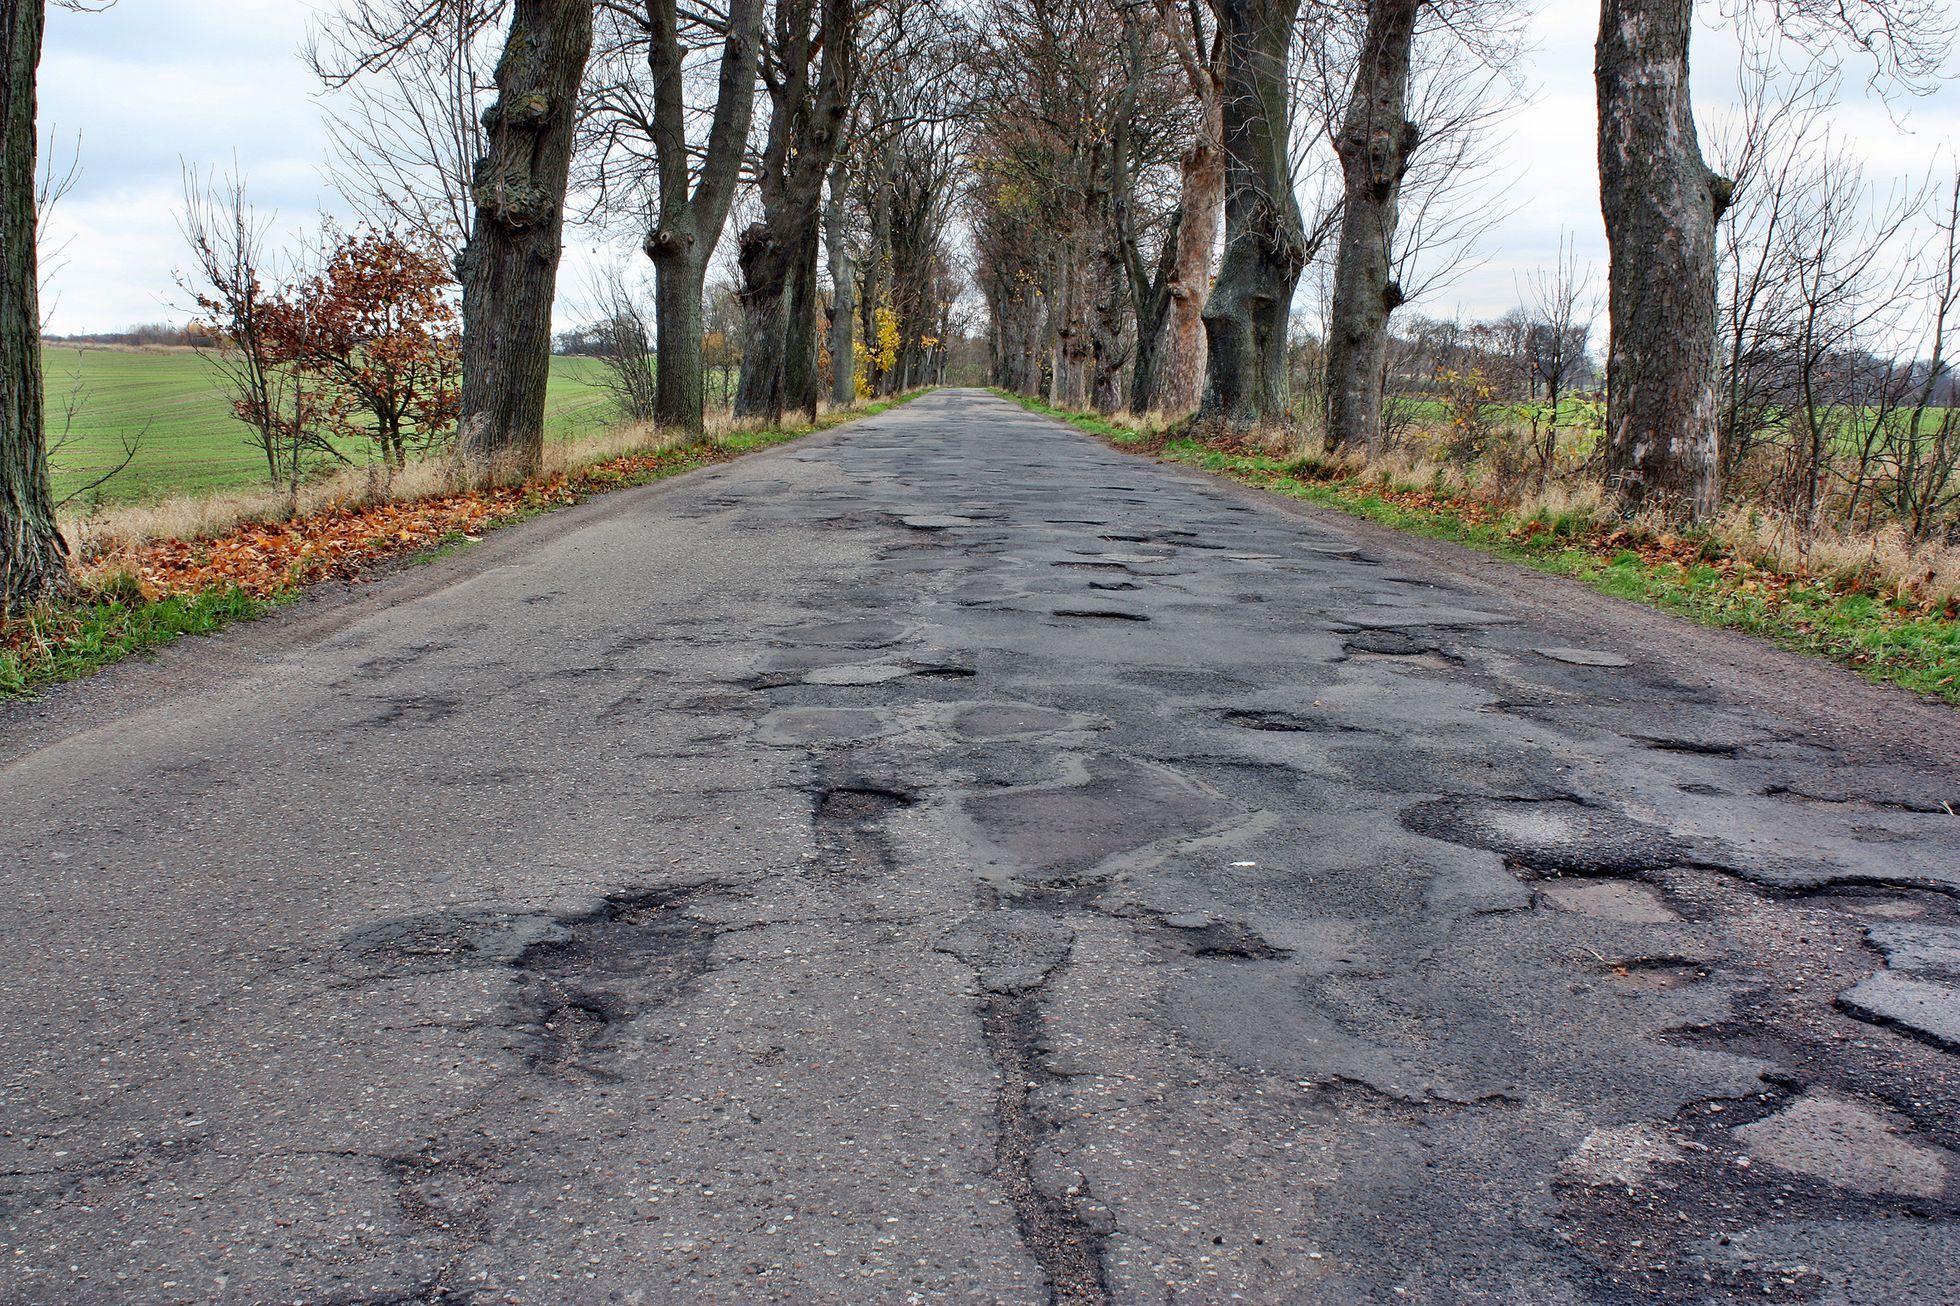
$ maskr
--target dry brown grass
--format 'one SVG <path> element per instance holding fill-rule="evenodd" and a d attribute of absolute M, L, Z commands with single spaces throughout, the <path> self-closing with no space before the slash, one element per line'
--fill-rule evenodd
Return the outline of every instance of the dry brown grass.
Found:
<path fill-rule="evenodd" d="M 296 494 L 274 487 L 170 497 L 153 503 L 112 506 L 92 515 L 70 515 L 61 520 L 62 530 L 83 560 L 96 559 L 159 539 L 197 540 L 217 537 L 244 523 L 282 521 L 334 507 L 411 501 L 454 492 L 467 486 L 463 470 L 452 456 L 442 453 L 416 459 L 397 472 L 378 465 L 343 469 L 303 483 Z M 657 452 L 691 442 L 687 433 L 642 423 L 550 441 L 545 446 L 542 472 L 546 476 L 571 473 L 625 455 Z M 705 438 L 712 444 L 753 428 L 753 422 L 739 422 L 727 408 L 707 412 Z M 836 411 L 827 401 L 820 405 L 819 415 L 826 418 Z M 784 429 L 797 430 L 806 425 L 799 419 L 789 419 Z M 124 347 L 128 349 L 173 349 L 169 346 Z"/>
<path fill-rule="evenodd" d="M 446 453 L 411 460 L 405 468 L 395 472 L 378 465 L 348 468 L 303 483 L 296 494 L 272 487 L 197 495 L 177 495 L 149 504 L 114 506 L 93 515 L 63 518 L 62 529 L 83 560 L 97 558 L 156 540 L 193 540 L 215 538 L 247 522 L 275 522 L 319 512 L 330 507 L 411 501 L 464 489 L 467 477 L 455 459 Z M 690 442 L 683 433 L 639 424 L 547 443 L 542 468 L 546 476 L 570 472 L 626 454 L 654 452 Z M 726 414 L 710 414 L 710 440 L 732 432 L 735 424 Z"/>
<path fill-rule="evenodd" d="M 1711 526 L 1713 535 L 1735 553 L 1782 574 L 1815 576 L 1845 587 L 1856 582 L 1874 590 L 1912 593 L 1939 603 L 1960 594 L 1960 549 L 1934 542 L 1912 543 L 1897 526 L 1823 534 L 1806 540 L 1793 521 L 1781 515 L 1733 507 Z"/>
<path fill-rule="evenodd" d="M 1277 429 L 1210 441 L 1228 452 L 1257 453 L 1300 462 L 1313 480 L 1353 480 L 1361 485 L 1474 499 L 1509 513 L 1589 520 L 1606 532 L 1628 524 L 1616 517 L 1599 480 L 1583 466 L 1562 459 L 1552 478 L 1542 485 L 1513 458 L 1508 469 L 1501 458 L 1462 463 L 1444 457 L 1450 433 L 1418 427 L 1395 448 L 1370 456 L 1365 450 L 1323 454 L 1311 430 Z M 1898 527 L 1845 531 L 1805 538 L 1788 517 L 1759 507 L 1736 506 L 1707 528 L 1725 552 L 1783 576 L 1811 576 L 1838 586 L 1905 593 L 1939 604 L 1960 593 L 1960 549 L 1934 542 L 1910 543 Z M 1141 417 L 1121 413 L 1095 416 L 1106 425 L 1153 441 L 1185 424 L 1178 414 L 1154 413 Z M 1652 535 L 1665 535 L 1669 527 L 1658 520 L 1632 523 Z"/>

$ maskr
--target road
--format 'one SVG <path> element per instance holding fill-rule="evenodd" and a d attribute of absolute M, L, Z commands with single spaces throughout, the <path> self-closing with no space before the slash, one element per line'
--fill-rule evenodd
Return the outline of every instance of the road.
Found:
<path fill-rule="evenodd" d="M 1551 579 L 1124 454 L 976 391 L 945 391 L 821 437 L 499 532 L 468 552 L 308 600 L 291 611 L 0 712 L 0 1302 L 1311 1302 L 1960 1301 L 1960 751 L 1953 713 L 1731 636 L 1696 629 Z"/>

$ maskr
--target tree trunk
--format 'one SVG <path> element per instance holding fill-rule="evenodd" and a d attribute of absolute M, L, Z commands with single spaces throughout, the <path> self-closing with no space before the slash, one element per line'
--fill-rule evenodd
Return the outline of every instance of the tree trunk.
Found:
<path fill-rule="evenodd" d="M 698 435 L 705 430 L 705 407 L 703 357 L 703 291 L 706 267 L 706 256 L 694 257 L 668 257 L 655 260 L 656 365 L 655 384 L 655 423 L 673 427 Z"/>
<path fill-rule="evenodd" d="M 845 224 L 845 176 L 842 165 L 833 165 L 830 183 L 830 195 L 824 211 L 824 228 L 828 266 L 833 288 L 829 335 L 829 346 L 832 362 L 832 405 L 840 409 L 850 407 L 856 401 L 856 385 L 854 339 L 856 282 Z"/>
<path fill-rule="evenodd" d="M 793 255 L 786 306 L 783 391 L 785 409 L 802 412 L 807 419 L 815 420 L 819 402 L 820 381 L 816 326 L 819 296 L 817 269 L 820 235 L 818 223 L 813 219 L 817 208 L 812 198 L 812 220 L 802 226 Z"/>
<path fill-rule="evenodd" d="M 46 456 L 36 238 L 36 82 L 44 19 L 43 0 L 0 0 L 0 621 L 41 598 L 67 589 L 66 546 L 57 528 Z"/>
<path fill-rule="evenodd" d="M 816 400 L 814 338 L 813 318 L 819 213 L 825 179 L 840 144 L 844 120 L 849 111 L 856 0 L 821 0 L 821 31 L 813 42 L 811 24 L 819 0 L 778 0 L 773 44 L 775 73 L 768 81 L 773 110 L 756 178 L 765 216 L 741 235 L 745 329 L 744 369 L 735 406 L 736 414 L 779 424 L 786 405 L 792 403 L 814 415 Z M 813 81 L 811 71 L 813 55 L 820 61 Z"/>
<path fill-rule="evenodd" d="M 744 285 L 740 296 L 744 319 L 743 364 L 733 409 L 736 417 L 758 419 L 770 427 L 780 423 L 784 404 L 784 353 L 789 292 L 789 270 L 792 251 L 785 246 L 785 232 L 758 222 L 745 229 L 738 238 L 739 260 Z"/>
<path fill-rule="evenodd" d="M 1131 275 L 1136 298 L 1135 315 L 1136 337 L 1135 356 L 1129 404 L 1132 413 L 1140 416 L 1166 406 L 1162 393 L 1169 361 L 1163 353 L 1170 342 L 1177 247 L 1182 226 L 1182 212 L 1173 212 L 1156 270 L 1146 277 L 1133 269 Z"/>
<path fill-rule="evenodd" d="M 471 189 L 477 213 L 472 235 L 458 260 L 463 302 L 460 450 L 467 463 L 494 476 L 525 476 L 535 471 L 542 457 L 544 412 L 551 351 L 551 325 L 578 96 L 593 34 L 592 0 L 518 0 L 496 73 L 497 101 L 484 113 L 489 151 L 477 164 Z"/>
<path fill-rule="evenodd" d="M 1226 51 L 1221 125 L 1225 156 L 1225 249 L 1220 271 L 1202 315 L 1207 337 L 1207 386 L 1198 416 L 1237 427 L 1250 427 L 1282 420 L 1287 396 L 1286 346 L 1291 301 L 1308 255 L 1288 157 L 1287 63 L 1298 0 L 1220 0 L 1217 11 Z"/>
<path fill-rule="evenodd" d="M 1624 513 L 1652 509 L 1674 518 L 1704 518 L 1717 510 L 1721 490 L 1717 410 L 1716 222 L 1729 199 L 1731 184 L 1708 169 L 1699 151 L 1689 91 L 1688 56 L 1693 17 L 1691 0 L 1603 0 L 1596 56 L 1599 167 L 1609 251 L 1609 341 L 1605 462 L 1608 484 Z"/>
<path fill-rule="evenodd" d="M 1090 397 L 1090 367 L 1093 351 L 1087 302 L 1089 295 L 1086 265 L 1090 254 L 1080 232 L 1071 232 L 1063 245 L 1059 270 L 1060 292 L 1056 300 L 1057 325 L 1055 335 L 1049 402 L 1057 407 L 1078 410 L 1086 408 Z"/>
<path fill-rule="evenodd" d="M 652 136 L 659 180 L 656 218 L 642 246 L 656 270 L 656 423 L 697 435 L 704 431 L 702 301 L 706 267 L 726 221 L 752 116 L 762 0 L 732 0 L 728 7 L 713 117 L 695 181 L 690 190 L 684 55 L 680 40 L 676 0 L 649 0 L 648 60 L 654 99 Z"/>
<path fill-rule="evenodd" d="M 1424 0 L 1372 0 L 1346 113 L 1334 144 L 1342 166 L 1344 190 L 1326 356 L 1326 447 L 1330 450 L 1343 446 L 1376 449 L 1382 436 L 1382 398 L 1389 316 L 1404 300 L 1391 268 L 1401 188 L 1419 132 L 1406 116 L 1411 57 L 1417 16 Z"/>
<path fill-rule="evenodd" d="M 1153 406 L 1167 412 L 1188 413 L 1199 406 L 1206 374 L 1206 333 L 1202 314 L 1210 286 L 1212 252 L 1216 243 L 1225 195 L 1225 164 L 1222 146 L 1222 98 L 1215 92 L 1203 107 L 1197 138 L 1182 157 L 1180 168 L 1180 214 L 1168 287 L 1168 315 L 1159 349 L 1160 361 Z"/>
<path fill-rule="evenodd" d="M 1107 230 L 1093 264 L 1094 307 L 1091 316 L 1091 355 L 1092 359 L 1091 404 L 1098 413 L 1108 414 L 1116 412 L 1123 402 L 1122 373 L 1130 352 L 1125 344 L 1127 302 L 1123 255 L 1116 247 L 1118 235 Z"/>

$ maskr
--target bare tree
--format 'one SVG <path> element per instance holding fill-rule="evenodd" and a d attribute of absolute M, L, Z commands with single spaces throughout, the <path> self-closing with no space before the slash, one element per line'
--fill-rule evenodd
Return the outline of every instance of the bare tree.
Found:
<path fill-rule="evenodd" d="M 1278 422 L 1285 414 L 1287 336 L 1294 291 L 1311 252 L 1294 192 L 1288 145 L 1288 61 L 1298 0 L 1220 0 L 1217 12 L 1224 49 L 1222 132 L 1226 161 L 1225 246 L 1220 269 L 1203 314 L 1207 337 L 1207 381 L 1199 418 L 1242 428 Z"/>
<path fill-rule="evenodd" d="M 0 0 L 0 620 L 68 586 L 67 547 L 57 526 L 46 453 L 37 249 L 36 162 L 39 129 L 36 118 L 36 80 L 45 23 L 44 0 Z"/>
<path fill-rule="evenodd" d="M 580 89 L 593 38 L 593 0 L 514 0 L 503 52 L 495 72 L 497 99 L 484 114 L 486 150 L 472 173 L 473 216 L 470 238 L 457 262 L 463 302 L 463 386 L 458 448 L 467 465 L 494 475 L 529 475 L 540 464 L 551 347 L 551 324 Z"/>
<path fill-rule="evenodd" d="M 507 0 L 345 0 L 319 20 L 309 37 L 305 56 L 334 99 L 329 102 L 328 129 L 335 149 L 331 172 L 337 189 L 371 226 L 404 230 L 457 256 L 468 243 L 475 219 L 472 182 L 476 164 L 489 151 L 481 111 L 496 88 L 493 79 L 496 40 L 508 7 Z"/>
<path fill-rule="evenodd" d="M 1931 538 L 1940 522 L 1960 507 L 1960 406 L 1955 405 L 1953 355 L 1960 338 L 1960 172 L 1950 178 L 1942 202 L 1934 209 L 1934 240 L 1923 285 L 1927 354 L 1920 366 L 1923 377 L 1902 420 L 1888 429 L 1884 457 L 1889 466 L 1889 483 L 1884 492 L 1899 523 L 1915 543 Z"/>
<path fill-rule="evenodd" d="M 1168 412 L 1190 412 L 1200 404 L 1206 371 L 1206 336 L 1203 313 L 1224 204 L 1223 102 L 1225 47 L 1214 0 L 1157 0 L 1158 11 L 1197 113 L 1191 137 L 1179 160 L 1179 190 L 1175 225 L 1166 236 L 1165 309 L 1154 379 L 1140 366 L 1132 405 L 1139 413 L 1156 407 Z M 1150 334 L 1144 324 L 1139 324 L 1140 339 Z"/>
<path fill-rule="evenodd" d="M 1692 0 L 1603 0 L 1596 58 L 1599 122 L 1598 155 L 1610 258 L 1606 475 L 1624 510 L 1653 509 L 1670 516 L 1699 517 L 1713 513 L 1718 501 L 1715 226 L 1731 197 L 1731 182 L 1708 169 L 1699 150 L 1689 91 L 1687 57 L 1693 18 Z"/>
<path fill-rule="evenodd" d="M 1389 314 L 1404 302 L 1403 290 L 1390 274 L 1401 187 L 1421 132 L 1407 115 L 1412 54 L 1422 0 L 1368 0 L 1366 29 L 1361 41 L 1346 111 L 1333 142 L 1342 167 L 1344 190 L 1327 348 L 1327 416 L 1324 437 L 1328 450 L 1344 446 L 1375 448 L 1381 436 L 1380 406 Z"/>
<path fill-rule="evenodd" d="M 610 72 L 596 93 L 602 193 L 621 186 L 631 193 L 644 176 L 649 150 L 657 194 L 642 246 L 656 271 L 656 421 L 696 434 L 704 429 L 702 298 L 706 273 L 733 201 L 753 111 L 763 0 L 731 0 L 724 18 L 689 14 L 687 40 L 677 0 L 607 4 Z M 698 152 L 689 142 L 687 93 L 689 40 L 721 49 L 710 126 Z M 650 80 L 642 83 L 630 65 L 636 53 L 643 58 Z"/>
<path fill-rule="evenodd" d="M 1795 279 L 1783 262 L 1791 247 L 1784 233 L 1802 209 L 1837 82 L 1833 69 L 1808 70 L 1794 79 L 1777 76 L 1767 61 L 1752 57 L 1739 69 L 1738 104 L 1713 141 L 1720 171 L 1734 180 L 1732 200 L 1717 228 L 1718 355 L 1722 374 L 1717 426 L 1723 484 L 1728 484 L 1744 467 L 1786 407 L 1791 385 L 1786 339 L 1798 309 Z"/>
<path fill-rule="evenodd" d="M 815 317 L 822 192 L 850 108 L 859 0 L 776 0 L 774 29 L 761 58 L 762 79 L 773 107 L 765 143 L 755 170 L 764 217 L 741 232 L 739 243 L 748 338 L 735 413 L 778 423 L 788 402 L 814 417 L 817 405 Z"/>
<path fill-rule="evenodd" d="M 1905 388 L 1895 366 L 1877 363 L 1877 353 L 1897 339 L 1908 292 L 1906 264 L 1895 243 L 1921 197 L 1895 195 L 1889 204 L 1873 204 L 1861 165 L 1850 150 L 1828 143 L 1803 183 L 1795 214 L 1782 227 L 1778 263 L 1792 282 L 1793 302 L 1781 346 L 1790 367 L 1791 460 L 1787 501 L 1802 539 L 1808 540 L 1818 528 L 1820 503 L 1838 453 L 1854 452 L 1852 502 L 1862 494 L 1872 458 L 1893 410 L 1907 401 Z"/>
<path fill-rule="evenodd" d="M 1718 446 L 1716 225 L 1733 197 L 1733 182 L 1709 170 L 1700 152 L 1686 77 L 1694 11 L 1691 0 L 1603 0 L 1595 67 L 1599 109 L 1599 163 L 1610 259 L 1606 473 L 1623 511 L 1651 509 L 1672 517 L 1705 518 L 1719 504 L 1721 460 Z M 1831 59 L 1831 46 L 1847 46 L 1871 59 L 1875 77 L 1911 87 L 1937 74 L 1954 26 L 1946 7 L 1923 0 L 1767 0 L 1742 14 L 1746 23 L 1794 39 L 1815 58 Z"/>
<path fill-rule="evenodd" d="M 185 210 L 181 228 L 193 262 L 190 270 L 179 274 L 179 283 L 208 329 L 200 334 L 199 353 L 212 365 L 232 410 L 250 431 L 249 440 L 265 460 L 268 482 L 295 491 L 312 463 L 340 456 L 321 430 L 323 396 L 297 368 L 279 336 L 307 332 L 312 323 L 304 314 L 308 297 L 284 295 L 282 285 L 301 279 L 301 266 L 273 267 L 274 254 L 264 245 L 268 222 L 255 213 L 236 174 L 222 181 L 201 179 L 187 168 L 183 178 Z M 302 312 L 285 333 L 276 329 L 277 301 L 292 297 Z"/>
<path fill-rule="evenodd" d="M 656 398 L 653 366 L 653 331 L 643 300 L 629 280 L 626 268 L 610 263 L 592 274 L 590 297 L 596 313 L 591 329 L 594 353 L 604 370 L 600 384 L 612 397 L 621 416 L 633 423 L 653 422 Z"/>
<path fill-rule="evenodd" d="M 847 158 L 841 151 L 833 161 L 828 180 L 823 217 L 826 263 L 832 286 L 832 297 L 828 310 L 828 345 L 832 369 L 831 403 L 837 408 L 849 407 L 856 400 L 855 367 L 856 269 L 850 240 L 848 212 L 849 188 Z"/>
<path fill-rule="evenodd" d="M 1542 487 L 1551 475 L 1556 458 L 1561 402 L 1567 392 L 1582 379 L 1587 368 L 1591 326 L 1599 307 L 1591 289 L 1592 270 L 1578 265 L 1569 236 L 1562 235 L 1557 260 L 1552 269 L 1538 269 L 1530 275 L 1523 346 L 1533 399 L 1541 387 L 1545 397 L 1542 422 L 1534 405 L 1531 424 L 1538 483 Z"/>

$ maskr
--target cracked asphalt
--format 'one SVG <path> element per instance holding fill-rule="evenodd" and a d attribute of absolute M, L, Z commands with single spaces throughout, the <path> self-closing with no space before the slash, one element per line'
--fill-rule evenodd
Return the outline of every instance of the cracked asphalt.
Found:
<path fill-rule="evenodd" d="M 977 391 L 943 391 L 829 435 L 562 513 L 0 713 L 0 1302 L 107 1302 L 1960 1302 L 1960 750 L 1953 712 L 1530 573 L 1123 454 Z"/>

